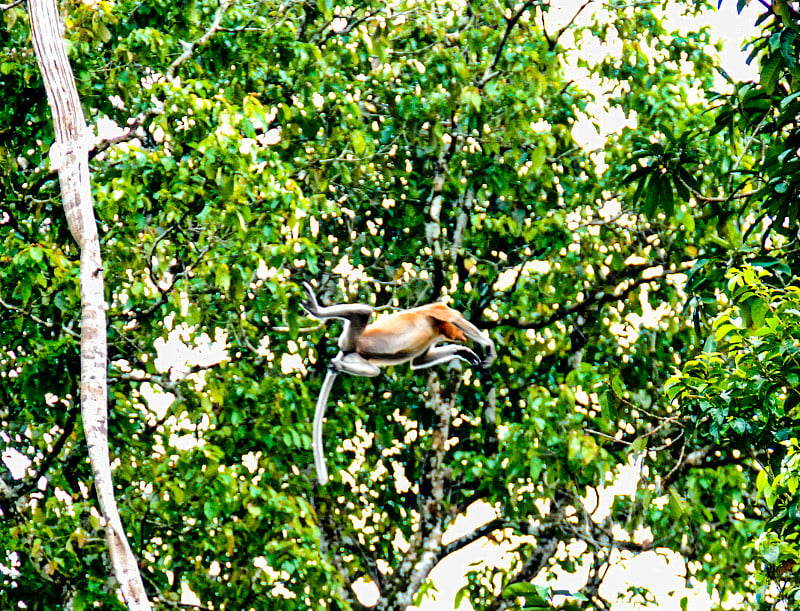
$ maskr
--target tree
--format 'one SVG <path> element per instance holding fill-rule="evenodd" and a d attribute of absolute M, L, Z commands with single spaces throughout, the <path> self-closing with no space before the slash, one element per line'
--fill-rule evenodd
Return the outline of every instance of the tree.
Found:
<path fill-rule="evenodd" d="M 729 141 L 743 143 L 725 186 L 719 186 L 719 197 L 695 197 L 710 204 L 726 225 L 726 239 L 696 264 L 693 283 L 719 309 L 713 317 L 713 332 L 698 357 L 688 362 L 670 388 L 690 423 L 693 440 L 720 463 L 746 456 L 747 473 L 740 483 L 739 498 L 748 498 L 747 522 L 752 541 L 745 549 L 758 568 L 756 586 L 761 607 L 799 608 L 798 566 L 798 508 L 796 494 L 798 478 L 798 403 L 800 399 L 797 366 L 798 338 L 797 231 L 800 160 L 796 151 L 800 138 L 800 68 L 797 58 L 800 17 L 798 2 L 762 3 L 761 34 L 752 42 L 750 58 L 760 60 L 760 83 L 737 83 L 731 95 L 720 96 L 712 134 L 724 134 Z M 710 290 L 716 290 L 716 298 L 710 299 Z"/>
<path fill-rule="evenodd" d="M 150 609 L 136 561 L 132 554 L 118 511 L 112 483 L 107 434 L 106 338 L 105 305 L 100 247 L 91 200 L 88 166 L 88 146 L 85 121 L 61 35 L 55 2 L 32 0 L 30 4 L 31 37 L 54 117 L 56 139 L 51 148 L 51 167 L 58 170 L 64 202 L 64 212 L 71 232 L 80 249 L 81 324 L 81 379 L 80 402 L 94 480 L 102 513 L 111 562 L 124 597 L 130 609 Z"/>
<path fill-rule="evenodd" d="M 743 498 L 746 456 L 717 456 L 689 434 L 691 424 L 662 390 L 671 372 L 700 353 L 716 301 L 682 316 L 687 286 L 699 303 L 714 286 L 697 284 L 730 229 L 703 197 L 728 181 L 736 150 L 713 131 L 715 118 L 693 92 L 711 90 L 714 73 L 707 31 L 678 34 L 665 29 L 657 3 L 574 5 L 562 16 L 547 3 L 254 1 L 113 4 L 66 3 L 66 31 L 79 91 L 99 140 L 89 156 L 108 290 L 111 449 L 120 508 L 150 596 L 161 607 L 177 605 L 186 587 L 205 605 L 235 609 L 360 608 L 354 585 L 370 581 L 379 591 L 378 609 L 404 608 L 431 592 L 430 571 L 439 560 L 486 536 L 510 546 L 511 568 L 476 566 L 460 596 L 479 609 L 554 605 L 549 574 L 585 570 L 586 582 L 562 604 L 582 608 L 608 607 L 615 594 L 600 590 L 609 567 L 654 549 L 681 552 L 690 560 L 688 579 L 708 579 L 715 596 L 754 592 L 749 570 L 739 566 L 751 532 L 742 520 L 716 520 Z M 0 507 L 3 578 L 0 603 L 50 609 L 91 604 L 121 608 L 107 574 L 75 404 L 77 375 L 78 255 L 56 202 L 55 176 L 42 163 L 51 142 L 42 87 L 28 47 L 27 15 L 20 6 L 5 6 L 0 78 L 8 95 L 0 108 L 0 172 L 1 306 L 12 323 L 0 325 L 0 343 L 12 349 L 0 363 L 1 440 L 33 463 L 20 479 L 6 475 Z M 325 423 L 331 484 L 315 488 L 309 435 L 314 399 L 334 346 L 329 331 L 299 315 L 299 279 L 316 278 L 329 301 L 358 300 L 391 310 L 444 297 L 493 337 L 501 355 L 489 374 L 446 367 L 425 376 L 399 367 L 374 380 L 342 377 Z M 604 107 L 626 120 L 601 151 L 585 151 L 572 134 Z M 641 466 L 634 494 L 617 496 L 607 517 L 598 510 L 600 492 L 631 462 Z M 495 508 L 495 518 L 452 540 L 444 537 L 457 518 L 479 501 Z M 604 43 L 618 50 L 597 60 L 568 51 Z M 645 588 L 621 596 L 647 600 Z"/>
<path fill-rule="evenodd" d="M 691 421 L 693 434 L 708 450 L 746 456 L 755 459 L 747 493 L 756 493 L 764 499 L 749 509 L 753 532 L 758 535 L 751 547 L 766 565 L 762 574 L 760 594 L 768 600 L 776 595 L 767 589 L 773 579 L 781 586 L 778 597 L 788 602 L 793 609 L 798 601 L 798 585 L 791 575 L 798 559 L 797 538 L 797 426 L 795 412 L 800 400 L 798 388 L 798 301 L 800 289 L 792 284 L 773 288 L 765 283 L 775 279 L 766 269 L 748 267 L 738 272 L 731 271 L 729 285 L 733 299 L 730 307 L 715 319 L 715 331 L 703 353 L 688 363 L 672 387 Z"/>

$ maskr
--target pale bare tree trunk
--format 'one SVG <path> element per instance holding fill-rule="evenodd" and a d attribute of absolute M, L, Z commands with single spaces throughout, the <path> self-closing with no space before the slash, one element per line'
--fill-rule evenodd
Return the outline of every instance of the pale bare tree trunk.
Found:
<path fill-rule="evenodd" d="M 88 161 L 90 138 L 65 48 L 56 0 L 28 0 L 33 43 L 53 116 L 56 140 L 50 151 L 51 168 L 58 170 L 64 209 L 70 230 L 80 249 L 80 280 L 82 307 L 81 332 L 81 380 L 80 397 L 82 418 L 100 507 L 105 521 L 105 529 L 111 563 L 125 601 L 131 611 L 149 611 L 151 607 L 146 594 L 137 562 L 130 547 L 119 515 L 114 493 L 108 448 L 107 379 L 107 356 L 105 303 L 100 246 L 91 197 Z"/>

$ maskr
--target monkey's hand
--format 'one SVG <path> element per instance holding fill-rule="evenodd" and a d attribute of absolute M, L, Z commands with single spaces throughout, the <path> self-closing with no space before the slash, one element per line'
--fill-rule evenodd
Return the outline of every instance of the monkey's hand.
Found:
<path fill-rule="evenodd" d="M 301 307 L 312 316 L 317 317 L 319 316 L 320 306 L 313 288 L 309 283 L 304 281 L 303 284 L 303 288 L 306 295 L 306 299 L 305 302 L 301 302 Z"/>
<path fill-rule="evenodd" d="M 481 361 L 479 365 L 480 368 L 484 370 L 489 369 L 489 368 L 495 359 L 496 357 L 493 355 L 489 356 L 487 356 L 483 359 Z"/>
<path fill-rule="evenodd" d="M 474 367 L 480 368 L 484 368 L 483 363 L 484 361 L 472 350 L 465 347 L 460 349 L 457 356 L 461 358 L 467 362 Z"/>
<path fill-rule="evenodd" d="M 495 348 L 494 343 L 490 340 L 488 344 L 483 347 L 484 357 L 480 365 L 479 365 L 481 369 L 488 369 L 491 364 L 493 363 L 497 356 Z"/>

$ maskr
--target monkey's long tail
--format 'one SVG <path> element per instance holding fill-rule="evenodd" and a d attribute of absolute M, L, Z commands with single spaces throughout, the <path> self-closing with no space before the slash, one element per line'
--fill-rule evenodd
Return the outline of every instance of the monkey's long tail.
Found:
<path fill-rule="evenodd" d="M 328 476 L 325 462 L 322 430 L 324 417 L 330 392 L 338 372 L 333 369 L 328 369 L 321 389 L 317 401 L 313 425 L 312 444 L 317 478 L 320 485 L 326 484 L 328 480 Z"/>

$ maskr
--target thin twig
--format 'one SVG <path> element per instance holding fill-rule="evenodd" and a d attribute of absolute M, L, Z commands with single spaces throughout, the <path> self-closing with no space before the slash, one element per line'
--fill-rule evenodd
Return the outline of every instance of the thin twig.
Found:
<path fill-rule="evenodd" d="M 494 71 L 498 64 L 502 56 L 503 51 L 506 45 L 512 31 L 525 11 L 538 2 L 538 0 L 528 0 L 519 10 L 506 20 L 506 29 L 496 51 L 491 64 L 487 67 L 483 77 L 478 83 L 478 87 L 481 88 L 487 84 L 491 79 L 495 77 L 498 73 Z"/>
<path fill-rule="evenodd" d="M 648 284 L 668 277 L 672 275 L 687 273 L 685 269 L 673 269 L 650 277 L 631 280 L 630 284 L 618 292 L 607 293 L 603 292 L 598 293 L 564 308 L 558 309 L 549 316 L 532 322 L 526 322 L 514 317 L 505 318 L 495 321 L 483 321 L 478 325 L 484 328 L 495 328 L 501 326 L 507 326 L 519 329 L 539 330 L 545 328 L 574 314 L 586 311 L 593 306 L 600 306 L 621 300 L 634 290 L 644 284 Z"/>
<path fill-rule="evenodd" d="M 566 31 L 574 22 L 577 18 L 589 4 L 590 4 L 595 0 L 587 0 L 583 4 L 572 17 L 569 22 L 559 29 L 553 42 L 551 43 L 553 47 L 557 44 L 560 38 Z"/>
<path fill-rule="evenodd" d="M 756 194 L 759 190 L 744 192 L 746 193 L 733 194 L 723 197 L 709 197 L 705 196 L 701 193 L 687 184 L 679 174 L 673 172 L 673 177 L 677 179 L 683 186 L 687 188 L 692 195 L 701 203 L 723 203 L 750 197 Z"/>
<path fill-rule="evenodd" d="M 24 3 L 25 0 L 15 0 L 17 1 L 7 4 L 0 4 L 0 10 L 6 11 L 16 7 Z"/>
<path fill-rule="evenodd" d="M 44 320 L 38 317 L 24 309 L 6 302 L 0 297 L 0 306 L 14 312 L 16 312 L 30 319 L 40 325 L 50 328 L 55 328 L 56 326 L 54 323 Z M 66 333 L 74 338 L 80 338 L 80 334 L 66 327 L 62 326 L 60 328 Z"/>
<path fill-rule="evenodd" d="M 185 51 L 167 68 L 166 77 L 168 81 L 173 81 L 175 72 L 178 67 L 190 58 L 198 47 L 204 46 L 219 29 L 223 18 L 225 14 L 234 3 L 230 0 L 220 0 L 218 7 L 211 25 L 205 33 L 195 41 L 190 43 L 184 43 Z"/>

